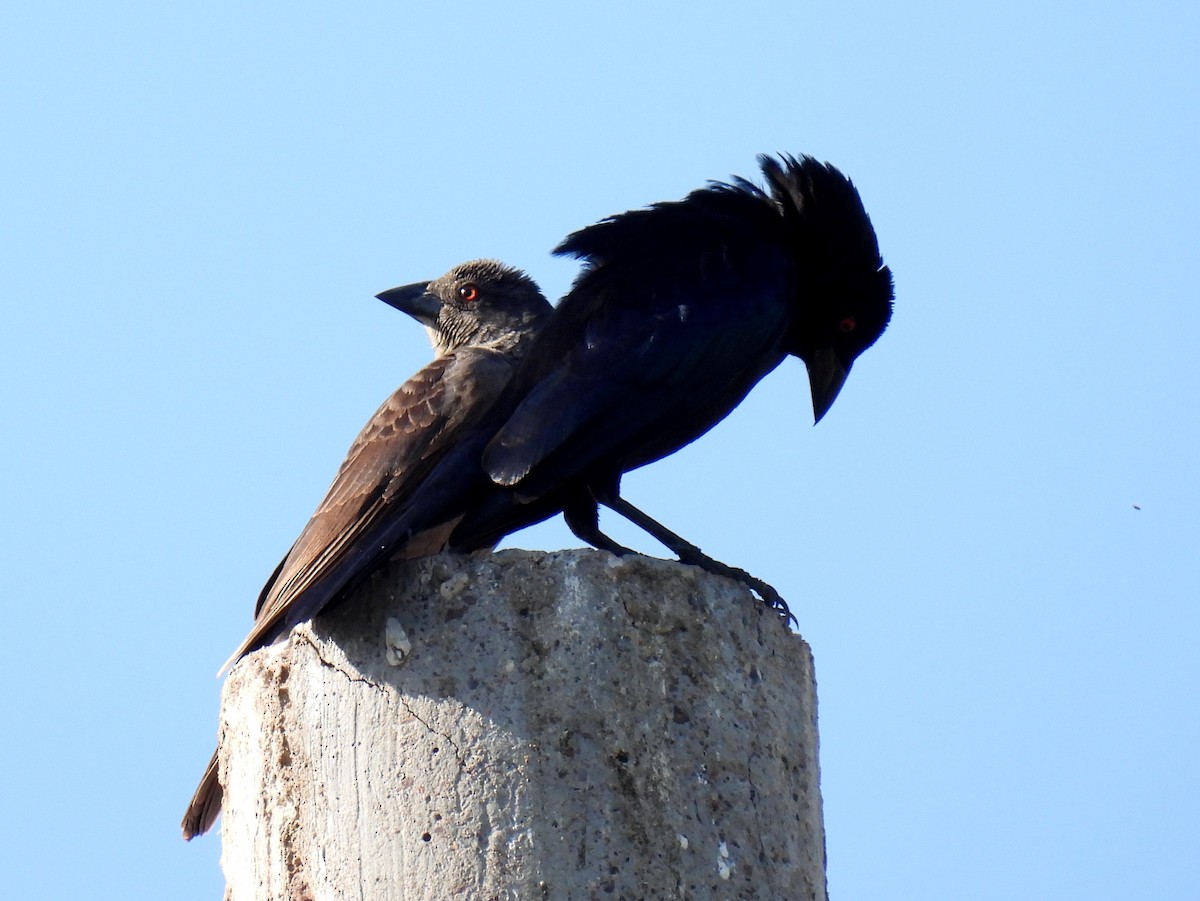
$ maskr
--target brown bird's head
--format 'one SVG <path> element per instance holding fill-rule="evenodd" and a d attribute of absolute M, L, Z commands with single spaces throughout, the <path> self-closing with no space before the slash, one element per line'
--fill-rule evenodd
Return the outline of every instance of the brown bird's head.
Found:
<path fill-rule="evenodd" d="M 484 346 L 506 353 L 513 353 L 536 332 L 553 309 L 534 282 L 524 272 L 494 260 L 475 260 L 458 265 L 437 279 L 390 289 L 377 295 L 379 299 L 410 315 L 426 327 L 437 355 L 442 356 L 464 346 Z"/>

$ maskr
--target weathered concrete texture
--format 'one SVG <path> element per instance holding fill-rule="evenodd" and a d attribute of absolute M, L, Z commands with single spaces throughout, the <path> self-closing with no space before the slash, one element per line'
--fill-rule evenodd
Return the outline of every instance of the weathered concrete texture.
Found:
<path fill-rule="evenodd" d="M 355 899 L 788 899 L 825 899 L 824 848 L 818 779 L 815 695 L 810 649 L 739 585 L 675 563 L 589 551 L 542 553 L 510 551 L 491 556 L 439 557 L 393 565 L 340 608 L 236 665 L 225 688 L 220 748 L 225 797 L 223 861 L 231 901 Z"/>

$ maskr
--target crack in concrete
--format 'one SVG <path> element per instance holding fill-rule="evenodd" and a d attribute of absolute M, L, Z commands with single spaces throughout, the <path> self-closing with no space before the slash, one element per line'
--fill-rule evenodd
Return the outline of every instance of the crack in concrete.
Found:
<path fill-rule="evenodd" d="M 329 660 L 322 652 L 320 644 L 307 632 L 303 630 L 298 630 L 293 634 L 305 641 L 313 650 L 317 658 L 324 666 L 341 674 L 351 683 L 357 683 L 366 685 L 386 695 L 390 688 L 349 669 L 340 663 Z"/>
<path fill-rule="evenodd" d="M 399 696 L 399 703 L 409 715 L 420 723 L 431 733 L 445 740 L 453 749 L 455 758 L 461 769 L 465 770 L 467 766 L 465 756 L 459 746 L 450 735 L 435 728 L 416 712 L 405 697 Z"/>
<path fill-rule="evenodd" d="M 352 764 L 355 774 L 359 773 L 359 705 L 358 698 L 354 697 L 351 744 Z M 359 778 L 353 779 L 355 798 L 355 820 L 359 834 L 359 847 L 366 847 L 366 841 L 363 834 L 363 825 L 364 819 L 362 815 L 363 806 L 361 785 Z M 365 901 L 365 890 L 366 880 L 362 855 L 358 855 L 359 891 L 360 901 Z M 327 662 L 321 657 L 323 663 Z"/>
<path fill-rule="evenodd" d="M 303 631 L 295 633 L 300 637 L 312 648 L 318 659 L 323 665 L 338 672 L 350 682 L 366 685 L 386 695 L 392 689 L 353 671 L 344 666 L 325 657 L 320 646 L 311 635 Z M 400 692 L 395 691 L 398 701 L 405 711 L 430 732 L 445 740 L 453 749 L 455 758 L 461 769 L 467 769 L 466 758 L 459 746 L 450 735 L 435 728 L 415 711 L 406 698 Z M 357 721 L 354 728 L 357 732 Z"/>

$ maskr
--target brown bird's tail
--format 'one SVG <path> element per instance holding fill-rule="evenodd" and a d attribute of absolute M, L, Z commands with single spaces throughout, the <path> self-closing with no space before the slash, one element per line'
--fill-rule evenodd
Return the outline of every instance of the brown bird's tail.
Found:
<path fill-rule="evenodd" d="M 223 790 L 218 779 L 217 753 L 214 751 L 211 759 L 188 807 L 181 824 L 183 837 L 188 841 L 208 831 L 213 825 L 221 811 L 223 796 Z"/>

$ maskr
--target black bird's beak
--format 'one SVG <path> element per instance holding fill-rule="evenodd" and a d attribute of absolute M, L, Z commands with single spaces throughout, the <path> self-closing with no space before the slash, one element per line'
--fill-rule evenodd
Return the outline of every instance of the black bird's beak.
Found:
<path fill-rule="evenodd" d="M 811 354 L 811 358 L 805 360 L 809 376 L 815 420 L 814 424 L 819 423 L 836 399 L 850 371 L 850 364 L 844 364 L 832 348 L 820 348 Z"/>
<path fill-rule="evenodd" d="M 411 316 L 423 325 L 432 328 L 437 324 L 439 315 L 442 309 L 442 303 L 438 298 L 428 292 L 429 281 L 388 289 L 376 295 L 376 297 L 393 307 Z"/>

